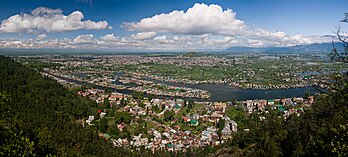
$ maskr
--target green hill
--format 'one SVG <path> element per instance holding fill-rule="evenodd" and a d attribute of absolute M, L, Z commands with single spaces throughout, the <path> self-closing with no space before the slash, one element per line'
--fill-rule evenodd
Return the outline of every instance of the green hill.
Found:
<path fill-rule="evenodd" d="M 67 156 L 119 156 L 130 153 L 121 149 L 115 148 L 109 143 L 98 137 L 97 128 L 93 127 L 88 127 L 84 128 L 78 120 L 80 120 L 95 112 L 96 104 L 88 99 L 79 96 L 67 90 L 62 86 L 53 80 L 38 73 L 34 70 L 24 66 L 4 56 L 0 56 L 0 102 L 1 106 L 0 123 L 0 156 L 44 156 L 48 155 Z"/>

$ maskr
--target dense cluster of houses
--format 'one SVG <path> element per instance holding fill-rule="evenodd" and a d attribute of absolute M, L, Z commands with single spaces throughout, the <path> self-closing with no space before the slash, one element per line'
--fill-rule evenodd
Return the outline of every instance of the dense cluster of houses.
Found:
<path fill-rule="evenodd" d="M 148 133 L 154 137 L 147 141 L 145 137 L 140 138 L 141 135 L 137 136 L 134 136 L 133 140 L 129 142 L 129 146 L 138 147 L 143 145 L 145 147 L 153 150 L 158 149 L 166 149 L 170 151 L 176 151 L 185 150 L 190 147 L 201 147 L 207 145 L 218 145 L 223 141 L 228 139 L 232 137 L 233 132 L 237 132 L 237 123 L 224 116 L 225 111 L 228 103 L 214 103 L 206 102 L 206 109 L 208 110 L 207 114 L 200 115 L 196 113 L 191 116 L 189 115 L 182 117 L 182 122 L 194 127 L 198 126 L 199 122 L 205 122 L 207 121 L 216 123 L 223 118 L 225 121 L 225 126 L 222 132 L 222 138 L 217 133 L 218 129 L 214 126 L 207 127 L 207 128 L 198 134 L 191 133 L 191 130 L 182 130 L 178 124 L 173 127 L 166 125 L 161 125 L 163 131 L 161 132 L 152 127 Z M 156 116 L 163 119 L 164 112 L 167 111 L 172 110 L 177 113 L 179 112 L 185 102 L 181 99 L 170 100 L 156 99 L 152 99 L 149 104 L 158 106 L 165 105 L 165 107 L 163 111 L 159 113 L 152 113 L 152 116 Z M 125 139 L 119 139 L 115 141 L 125 141 Z"/>
<path fill-rule="evenodd" d="M 303 108 L 301 107 L 308 107 L 314 102 L 314 98 L 313 96 L 309 96 L 306 98 L 299 97 L 287 98 L 279 99 L 259 100 L 250 100 L 242 101 L 243 106 L 246 112 L 250 113 L 257 112 L 263 112 L 268 113 L 269 109 L 278 110 L 282 112 L 283 113 L 283 117 L 286 118 L 291 114 L 295 114 L 299 115 L 302 111 L 303 113 Z M 300 106 L 297 109 L 296 106 Z"/>
<path fill-rule="evenodd" d="M 159 149 L 165 149 L 171 151 L 184 151 L 191 147 L 202 147 L 208 145 L 214 146 L 219 144 L 225 140 L 231 138 L 233 132 L 237 132 L 237 124 L 232 120 L 224 116 L 225 120 L 225 126 L 221 133 L 223 133 L 221 139 L 217 133 L 218 129 L 214 127 L 208 127 L 203 131 L 199 134 L 194 134 L 189 130 L 180 130 L 180 127 L 177 125 L 172 128 L 169 126 L 163 125 L 164 130 L 162 133 L 154 128 L 150 128 L 148 133 L 154 138 L 147 138 L 142 134 L 136 135 L 135 134 L 131 140 L 125 139 L 113 139 L 112 141 L 115 146 L 120 147 L 138 147 L 143 146 L 148 149 L 154 150 Z"/>
<path fill-rule="evenodd" d="M 225 116 L 227 105 L 227 103 L 217 102 L 195 102 L 197 103 L 201 103 L 204 108 L 207 112 L 201 115 L 196 113 L 192 113 L 181 117 L 180 122 L 190 126 L 194 129 L 196 127 L 201 123 L 209 122 L 214 124 L 218 123 L 221 119 L 225 119 L 225 126 L 222 131 L 222 137 L 217 134 L 218 129 L 214 125 L 210 126 L 206 126 L 204 130 L 199 133 L 192 133 L 192 129 L 183 129 L 178 125 L 167 125 L 159 123 L 156 128 L 149 128 L 148 135 L 141 134 L 137 135 L 132 135 L 132 139 L 110 139 L 115 146 L 122 147 L 138 147 L 143 146 L 148 149 L 166 149 L 170 151 L 174 151 L 185 150 L 190 147 L 201 147 L 207 145 L 217 145 L 227 139 L 232 138 L 233 132 L 237 132 L 237 123 Z M 138 102 L 129 95 L 117 93 L 106 94 L 103 90 L 95 89 L 89 89 L 77 93 L 80 95 L 88 97 L 94 100 L 98 103 L 102 103 L 107 99 L 110 103 L 110 105 L 120 105 L 122 100 L 127 100 L 128 104 L 118 110 L 128 112 L 137 118 L 148 115 L 151 117 L 164 118 L 164 113 L 167 111 L 173 111 L 177 114 L 188 102 L 182 99 L 152 99 L 150 100 L 146 98 L 140 102 Z M 96 119 L 92 116 L 88 116 L 90 117 L 86 120 L 86 124 L 93 125 L 92 121 Z M 155 112 L 151 109 L 155 106 L 164 109 L 159 112 Z M 121 132 L 127 125 L 123 123 L 117 126 Z M 102 117 L 107 116 L 105 112 L 102 111 L 98 114 Z M 110 138 L 109 134 L 103 134 L 103 137 Z M 144 105 L 141 108 L 139 104 L 140 103 Z M 153 138 L 148 138 L 149 136 Z M 174 123 L 176 120 L 171 123 Z"/>
<path fill-rule="evenodd" d="M 128 147 L 137 148 L 144 147 L 152 150 L 163 149 L 171 151 L 185 151 L 190 147 L 202 147 L 208 145 L 212 146 L 220 144 L 233 137 L 233 133 L 238 131 L 238 124 L 233 120 L 226 116 L 226 108 L 233 103 L 219 102 L 195 102 L 196 104 L 200 104 L 205 112 L 201 114 L 195 113 L 189 113 L 186 115 L 181 116 L 180 122 L 176 119 L 167 124 L 156 122 L 157 126 L 152 128 L 148 128 L 147 134 L 131 135 L 131 138 L 117 139 L 111 139 L 111 136 L 107 134 L 103 134 L 103 137 L 109 139 L 116 147 Z M 155 98 L 150 100 L 145 98 L 140 102 L 129 95 L 118 93 L 114 93 L 106 94 L 105 91 L 97 89 L 88 89 L 77 93 L 83 96 L 86 96 L 94 100 L 98 103 L 102 103 L 107 99 L 110 103 L 111 106 L 116 105 L 120 105 L 122 101 L 127 100 L 127 104 L 118 110 L 127 112 L 137 118 L 143 117 L 157 117 L 159 119 L 163 119 L 166 111 L 173 111 L 177 115 L 189 102 L 182 99 L 161 99 Z M 286 118 L 291 114 L 300 114 L 304 110 L 300 107 L 309 106 L 315 101 L 313 95 L 306 98 L 299 97 L 278 99 L 260 100 L 248 100 L 239 102 L 241 103 L 246 113 L 260 112 L 267 113 L 270 109 L 282 111 L 283 117 Z M 205 126 L 202 131 L 193 133 L 195 127 L 199 127 L 200 123 L 204 124 L 211 123 L 215 125 Z M 224 121 L 224 125 L 220 135 L 218 133 L 219 129 L 215 126 L 222 118 Z M 91 122 L 95 119 L 90 115 L 85 124 L 93 125 Z M 182 129 L 178 123 L 189 125 L 191 129 Z M 126 124 L 122 123 L 117 125 L 120 131 L 128 125 Z M 102 117 L 107 116 L 105 112 L 102 111 L 98 114 Z M 152 109 L 156 106 L 160 111 L 156 112 Z M 260 121 L 265 120 L 265 117 L 260 116 Z M 244 131 L 249 131 L 248 129 L 244 129 Z M 149 120 L 148 118 L 144 120 Z"/>

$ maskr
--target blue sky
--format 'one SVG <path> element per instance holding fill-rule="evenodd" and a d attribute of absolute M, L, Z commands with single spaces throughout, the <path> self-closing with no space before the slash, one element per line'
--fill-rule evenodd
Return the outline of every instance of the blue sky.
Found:
<path fill-rule="evenodd" d="M 128 49 L 167 50 L 223 49 L 230 46 L 288 46 L 300 44 L 308 44 L 316 42 L 323 42 L 327 40 L 319 37 L 325 35 L 332 35 L 344 13 L 348 11 L 348 0 L 342 0 L 226 0 L 210 1 L 174 0 L 170 1 L 165 0 L 47 0 L 15 0 L 11 1 L 2 1 L 0 8 L 0 19 L 2 23 L 0 27 L 0 47 L 13 48 L 48 48 L 55 47 L 52 39 L 69 48 L 100 48 L 124 50 Z M 78 27 L 75 22 L 64 28 L 48 28 L 55 24 L 41 26 L 42 21 L 35 25 L 30 25 L 19 28 L 11 28 L 34 19 L 43 14 L 35 16 L 32 11 L 43 6 L 41 13 L 46 13 L 50 10 L 60 9 L 53 16 L 59 15 L 63 19 L 77 10 L 83 17 L 79 22 Z M 14 20 L 9 18 L 16 15 L 22 16 L 26 14 L 31 17 L 21 23 L 13 24 Z M 216 20 L 213 16 L 211 20 L 215 22 L 215 26 L 209 23 L 199 23 L 209 18 L 202 14 L 216 13 Z M 189 15 L 185 19 L 181 19 L 190 7 L 197 12 Z M 175 14 L 174 17 L 167 15 L 174 11 L 183 11 L 184 14 Z M 222 11 L 210 12 L 208 11 L 221 7 Z M 171 28 L 172 25 L 181 25 L 180 29 Z M 163 14 L 158 20 L 153 16 Z M 155 22 L 154 26 L 148 25 L 149 21 Z M 10 42 L 15 42 L 18 46 L 12 46 Z M 145 18 L 149 18 L 151 20 L 140 22 Z M 89 19 L 92 23 L 85 23 Z"/>

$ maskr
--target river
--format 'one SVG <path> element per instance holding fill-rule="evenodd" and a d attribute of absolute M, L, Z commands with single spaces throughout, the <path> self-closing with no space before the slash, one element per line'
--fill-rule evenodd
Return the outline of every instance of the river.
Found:
<path fill-rule="evenodd" d="M 309 86 L 300 88 L 282 89 L 271 89 L 273 90 L 265 89 L 244 89 L 233 87 L 227 84 L 199 84 L 195 85 L 176 83 L 164 81 L 157 80 L 149 78 L 145 78 L 145 80 L 151 81 L 155 83 L 160 83 L 173 86 L 193 88 L 197 89 L 208 90 L 211 95 L 210 101 L 231 101 L 232 99 L 241 100 L 264 99 L 271 99 L 280 98 L 287 97 L 285 98 L 292 97 L 301 97 L 305 96 L 306 92 L 313 94 L 320 92 L 314 88 Z M 130 90 L 116 90 L 113 88 L 108 87 L 104 87 L 88 83 L 70 79 L 61 77 L 54 75 L 54 76 L 69 82 L 73 82 L 79 84 L 85 84 L 91 86 L 95 88 L 104 89 L 108 89 L 122 93 L 126 94 L 130 94 L 133 92 Z M 118 73 L 114 75 L 120 76 L 124 74 L 123 73 Z M 122 84 L 118 81 L 116 81 L 115 84 Z M 154 97 L 165 98 L 162 96 L 156 96 Z M 201 99 L 194 99 L 197 100 L 203 100 Z M 168 98 L 173 98 L 171 97 L 165 97 Z"/>
<path fill-rule="evenodd" d="M 233 87 L 227 84 L 199 84 L 195 85 L 176 83 L 164 81 L 154 80 L 155 79 L 146 78 L 146 80 L 152 81 L 156 83 L 160 83 L 168 85 L 182 87 L 186 87 L 200 89 L 209 91 L 211 95 L 211 100 L 214 101 L 231 101 L 233 98 L 237 100 L 261 99 L 271 99 L 287 97 L 301 97 L 305 96 L 306 92 L 313 94 L 320 92 L 318 91 L 314 88 L 309 86 L 307 87 L 298 88 L 284 89 L 244 89 Z"/>

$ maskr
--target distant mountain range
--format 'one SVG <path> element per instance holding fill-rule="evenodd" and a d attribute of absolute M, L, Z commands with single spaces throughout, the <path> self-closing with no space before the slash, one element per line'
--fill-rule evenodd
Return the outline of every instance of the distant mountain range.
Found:
<path fill-rule="evenodd" d="M 264 47 L 260 48 L 254 47 L 231 47 L 225 50 L 224 51 L 224 52 L 235 53 L 324 53 L 328 53 L 332 51 L 333 49 L 332 43 L 315 43 L 313 44 L 305 45 L 301 45 L 286 47 Z M 336 42 L 338 43 L 335 43 L 335 46 L 338 50 L 343 51 L 343 45 L 344 44 Z"/>

